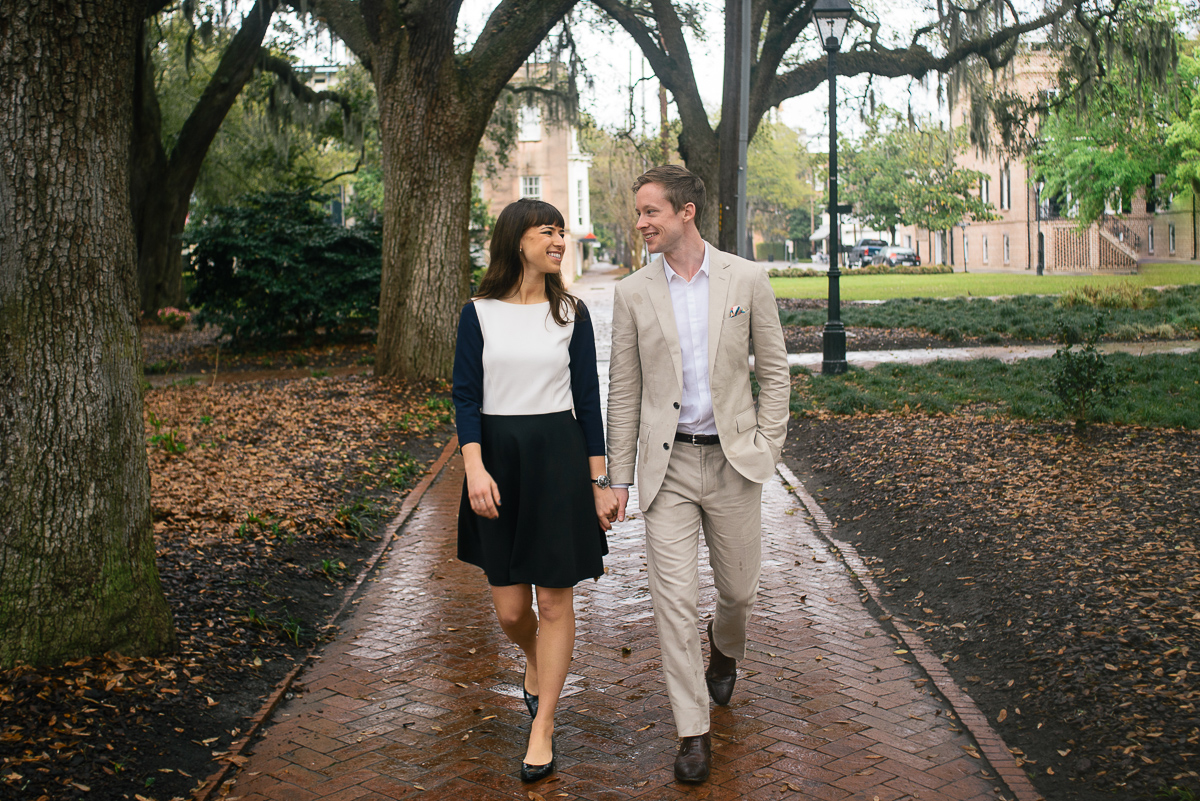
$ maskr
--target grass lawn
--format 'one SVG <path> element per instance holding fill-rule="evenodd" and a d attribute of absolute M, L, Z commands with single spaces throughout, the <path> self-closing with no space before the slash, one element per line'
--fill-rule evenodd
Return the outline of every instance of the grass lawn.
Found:
<path fill-rule="evenodd" d="M 1137 275 L 1037 275 L 1033 272 L 1023 273 L 961 273 L 930 275 L 856 275 L 853 270 L 843 272 L 840 286 L 841 300 L 883 300 L 914 297 L 947 298 L 972 296 L 979 297 L 1010 295 L 1059 294 L 1084 284 L 1098 285 L 1128 283 L 1145 286 L 1200 284 L 1200 266 L 1188 264 L 1144 264 Z M 772 278 L 771 283 L 777 296 L 783 298 L 825 298 L 828 293 L 828 280 L 823 276 L 811 278 Z"/>
<path fill-rule="evenodd" d="M 1005 414 L 1031 420 L 1064 420 L 1068 418 L 1050 389 L 1059 360 L 1046 358 L 1006 363 L 991 358 L 966 361 L 936 361 L 925 365 L 897 364 L 880 365 L 869 370 L 852 368 L 845 375 L 827 376 L 794 367 L 791 411 L 802 415 L 825 411 L 847 415 L 885 411 L 953 414 L 965 408 L 986 414 Z M 1200 354 L 1133 356 L 1121 353 L 1105 358 L 1113 367 L 1119 391 L 1112 403 L 1100 404 L 1093 415 L 1096 421 L 1150 427 L 1200 429 Z"/>

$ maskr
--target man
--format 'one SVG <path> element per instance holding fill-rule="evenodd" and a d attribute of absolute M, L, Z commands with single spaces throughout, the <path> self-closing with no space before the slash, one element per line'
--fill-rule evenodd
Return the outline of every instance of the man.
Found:
<path fill-rule="evenodd" d="M 705 206 L 704 182 L 681 166 L 652 167 L 635 182 L 637 226 L 650 252 L 662 257 L 618 283 L 614 304 L 608 414 L 609 473 L 618 497 L 618 520 L 623 520 L 635 469 L 645 527 L 649 581 L 668 692 L 681 744 L 673 767 L 677 780 L 700 783 L 708 778 L 711 762 L 708 695 L 719 705 L 729 704 L 736 678 L 736 662 L 745 656 L 747 624 L 757 592 L 761 559 L 761 485 L 772 477 L 785 437 L 790 387 L 785 344 L 773 293 L 764 268 L 710 246 L 700 236 L 696 223 Z M 702 525 L 717 589 L 716 611 L 707 631 L 711 654 L 707 671 L 702 667 L 698 607 L 698 546 Z M 751 391 L 749 357 L 753 353 L 760 391 L 756 408 Z"/>

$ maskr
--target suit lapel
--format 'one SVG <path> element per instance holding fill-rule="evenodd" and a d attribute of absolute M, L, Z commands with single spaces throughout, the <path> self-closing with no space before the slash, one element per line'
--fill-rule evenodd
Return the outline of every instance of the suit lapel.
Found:
<path fill-rule="evenodd" d="M 710 270 L 708 336 L 708 368 L 710 388 L 713 384 L 715 365 L 721 330 L 725 317 L 730 286 L 730 265 L 724 253 L 709 245 Z"/>
<path fill-rule="evenodd" d="M 664 271 L 665 266 L 660 255 L 645 268 L 648 272 L 647 291 L 670 355 L 678 385 L 682 388 L 682 359 L 680 342 L 670 292 Z"/>

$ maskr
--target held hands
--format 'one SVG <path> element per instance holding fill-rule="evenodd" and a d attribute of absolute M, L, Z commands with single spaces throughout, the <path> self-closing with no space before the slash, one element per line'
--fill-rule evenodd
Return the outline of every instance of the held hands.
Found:
<path fill-rule="evenodd" d="M 612 529 L 612 521 L 618 517 L 618 500 L 617 496 L 612 488 L 601 489 L 593 485 L 597 516 L 601 527 L 606 532 Z"/>
<path fill-rule="evenodd" d="M 629 497 L 629 490 L 626 486 L 619 488 L 613 488 L 617 503 L 616 520 L 619 522 L 624 522 L 626 515 L 626 508 Z"/>
<path fill-rule="evenodd" d="M 498 487 L 488 471 L 481 464 L 467 470 L 467 486 L 469 502 L 473 511 L 479 516 L 490 519 L 498 519 L 499 513 L 497 507 L 502 504 Z"/>

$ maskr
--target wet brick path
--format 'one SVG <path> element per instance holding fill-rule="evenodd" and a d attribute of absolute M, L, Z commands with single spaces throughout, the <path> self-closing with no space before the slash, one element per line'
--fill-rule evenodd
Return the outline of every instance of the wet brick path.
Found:
<path fill-rule="evenodd" d="M 866 610 L 845 568 L 815 534 L 806 512 L 777 478 L 766 486 L 764 501 L 764 566 L 759 610 L 751 625 L 751 652 L 741 665 L 733 705 L 713 710 L 714 770 L 710 783 L 693 787 L 674 783 L 671 769 L 676 744 L 646 586 L 640 517 L 619 526 L 611 536 L 607 576 L 577 587 L 578 643 L 557 727 L 558 774 L 536 785 L 524 786 L 516 776 L 529 721 L 518 693 L 522 662 L 496 626 L 482 572 L 454 560 L 455 514 L 462 481 L 461 461 L 453 458 L 406 525 L 336 641 L 301 676 L 297 694 L 277 709 L 273 722 L 223 796 L 250 801 L 273 799 L 529 798 L 529 789 L 545 798 L 616 799 L 923 799 L 996 799 L 998 783 L 946 706 L 928 691 L 926 674 Z M 702 581 L 702 609 L 712 608 L 711 573 Z"/>

